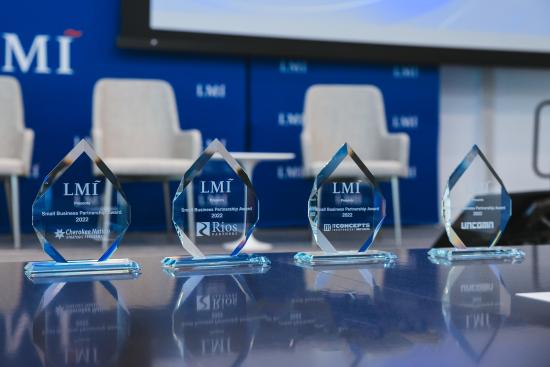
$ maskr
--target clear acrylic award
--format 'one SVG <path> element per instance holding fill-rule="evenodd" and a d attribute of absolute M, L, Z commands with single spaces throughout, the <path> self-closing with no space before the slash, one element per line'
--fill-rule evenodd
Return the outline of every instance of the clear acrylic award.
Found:
<path fill-rule="evenodd" d="M 301 265 L 329 265 L 390 262 L 396 258 L 395 254 L 389 252 L 370 249 L 382 225 L 385 215 L 385 200 L 374 177 L 350 146 L 346 143 L 339 149 L 328 163 L 316 177 L 308 202 L 308 212 L 309 220 L 315 242 L 320 248 L 321 252 L 302 252 L 295 255 L 295 262 Z M 358 246 L 358 250 L 341 250 Z"/>
<path fill-rule="evenodd" d="M 266 257 L 241 252 L 259 220 L 259 202 L 249 178 L 242 168 L 217 138 L 205 150 L 184 175 L 173 200 L 173 223 L 182 246 L 192 256 L 174 256 L 163 258 L 163 267 L 177 271 L 191 272 L 232 267 L 267 266 L 271 263 Z M 202 249 L 211 248 L 218 248 L 223 245 L 233 250 L 228 254 L 206 256 Z"/>
<path fill-rule="evenodd" d="M 32 206 L 32 224 L 43 249 L 54 261 L 27 262 L 24 273 L 30 278 L 68 276 L 83 276 L 97 274 L 126 274 L 140 272 L 140 265 L 130 259 L 111 259 L 112 254 L 116 251 L 130 223 L 130 207 L 118 180 L 96 153 L 86 140 L 81 140 L 45 178 Z M 80 257 L 83 252 L 95 256 L 88 260 L 71 260 L 71 258 Z M 92 173 L 92 165 L 96 166 L 102 176 L 94 177 Z"/>
<path fill-rule="evenodd" d="M 448 261 L 478 259 L 512 259 L 523 258 L 523 251 L 513 248 L 495 246 L 502 234 L 512 214 L 512 201 L 502 181 L 479 148 L 475 145 L 451 175 L 446 187 L 442 203 L 442 215 L 449 240 L 454 248 L 434 248 L 429 251 L 429 256 L 437 261 Z"/>

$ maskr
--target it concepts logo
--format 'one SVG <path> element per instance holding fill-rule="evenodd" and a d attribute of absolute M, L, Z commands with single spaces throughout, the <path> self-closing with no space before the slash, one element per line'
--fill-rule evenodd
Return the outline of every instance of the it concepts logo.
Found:
<path fill-rule="evenodd" d="M 197 237 L 208 236 L 210 236 L 210 222 L 197 222 L 196 225 L 196 233 Z"/>

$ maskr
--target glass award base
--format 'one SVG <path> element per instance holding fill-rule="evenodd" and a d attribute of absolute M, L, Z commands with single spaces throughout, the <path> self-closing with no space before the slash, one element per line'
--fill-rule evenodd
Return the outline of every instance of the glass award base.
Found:
<path fill-rule="evenodd" d="M 369 264 L 391 262 L 397 259 L 396 255 L 390 252 L 375 250 L 368 250 L 363 252 L 353 251 L 342 251 L 334 253 L 316 252 L 303 252 L 297 253 L 294 257 L 295 262 L 300 265 L 312 266 L 317 265 L 344 265 Z"/>
<path fill-rule="evenodd" d="M 463 249 L 453 248 L 433 248 L 428 253 L 429 257 L 437 261 L 438 260 L 446 262 L 470 260 L 489 260 L 494 259 L 503 260 L 507 259 L 512 260 L 517 260 L 521 259 L 526 255 L 523 251 L 515 248 L 505 247 L 471 247 Z"/>
<path fill-rule="evenodd" d="M 31 262 L 27 263 L 24 269 L 27 276 L 32 279 L 34 278 L 84 276 L 97 275 L 108 275 L 131 274 L 135 274 L 140 272 L 140 265 L 134 261 L 129 259 L 110 259 L 105 261 L 89 260 L 68 261 L 64 263 L 52 261 L 47 261 Z"/>
<path fill-rule="evenodd" d="M 261 269 L 270 266 L 271 262 L 267 257 L 256 255 L 240 254 L 235 256 L 225 255 L 217 255 L 207 256 L 203 258 L 195 258 L 187 256 L 181 256 L 167 257 L 162 260 L 163 267 L 176 270 L 179 272 L 194 273 L 194 272 L 209 271 L 220 269 L 235 268 L 256 268 Z"/>

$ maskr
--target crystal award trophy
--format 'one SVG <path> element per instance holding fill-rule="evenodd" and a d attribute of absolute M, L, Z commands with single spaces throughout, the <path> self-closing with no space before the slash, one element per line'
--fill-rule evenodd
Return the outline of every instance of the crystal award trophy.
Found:
<path fill-rule="evenodd" d="M 303 252 L 296 254 L 294 258 L 296 263 L 302 265 L 328 265 L 390 262 L 397 258 L 395 254 L 388 252 L 369 249 L 378 234 L 385 216 L 385 200 L 374 177 L 350 146 L 346 143 L 339 149 L 328 163 L 316 177 L 308 202 L 308 216 L 314 239 L 322 251 L 318 252 Z M 343 248 L 359 246 L 358 251 L 342 251 Z"/>
<path fill-rule="evenodd" d="M 181 181 L 174 198 L 172 219 L 182 246 L 192 256 L 178 256 L 166 257 L 162 261 L 164 267 L 171 270 L 189 272 L 220 269 L 231 267 L 267 266 L 271 263 L 266 257 L 241 253 L 259 218 L 259 201 L 249 178 L 242 168 L 217 138 L 204 151 L 187 171 Z M 223 245 L 233 249 L 230 254 L 206 256 L 202 250 L 208 248 L 217 248 Z"/>
<path fill-rule="evenodd" d="M 447 261 L 477 259 L 515 259 L 524 257 L 523 251 L 513 248 L 495 246 L 502 234 L 512 214 L 512 201 L 502 181 L 479 148 L 475 145 L 451 175 L 445 190 L 442 205 L 442 215 L 449 240 L 454 248 L 434 248 L 429 251 L 429 256 L 436 261 Z"/>
<path fill-rule="evenodd" d="M 111 255 L 116 251 L 130 223 L 130 207 L 118 180 L 96 153 L 86 140 L 81 140 L 45 178 L 32 206 L 32 224 L 44 251 L 54 261 L 28 262 L 25 267 L 25 273 L 30 278 L 66 276 L 87 276 L 95 274 L 128 274 L 140 272 L 140 265 L 130 259 L 110 259 Z M 92 260 L 68 260 L 79 256 L 83 252 L 97 255 Z M 91 164 L 96 167 L 101 176 L 93 177 Z"/>

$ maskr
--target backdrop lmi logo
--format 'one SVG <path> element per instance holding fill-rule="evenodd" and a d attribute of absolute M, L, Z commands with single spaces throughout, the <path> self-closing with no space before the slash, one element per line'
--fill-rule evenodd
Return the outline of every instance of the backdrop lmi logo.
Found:
<path fill-rule="evenodd" d="M 63 35 L 52 37 L 46 34 L 37 34 L 29 44 L 22 42 L 18 35 L 14 33 L 2 33 L 2 38 L 4 42 L 4 51 L 3 64 L 1 69 L 3 72 L 12 73 L 18 69 L 23 73 L 27 73 L 34 64 L 34 73 L 41 74 L 47 74 L 70 75 L 74 73 L 71 63 L 71 46 L 74 39 L 81 36 L 81 32 L 73 29 L 67 29 Z M 58 60 L 57 67 L 53 72 L 50 64 L 49 55 L 57 50 Z"/>
<path fill-rule="evenodd" d="M 210 236 L 210 222 L 197 222 L 196 225 L 196 233 L 197 237 L 206 236 Z"/>

